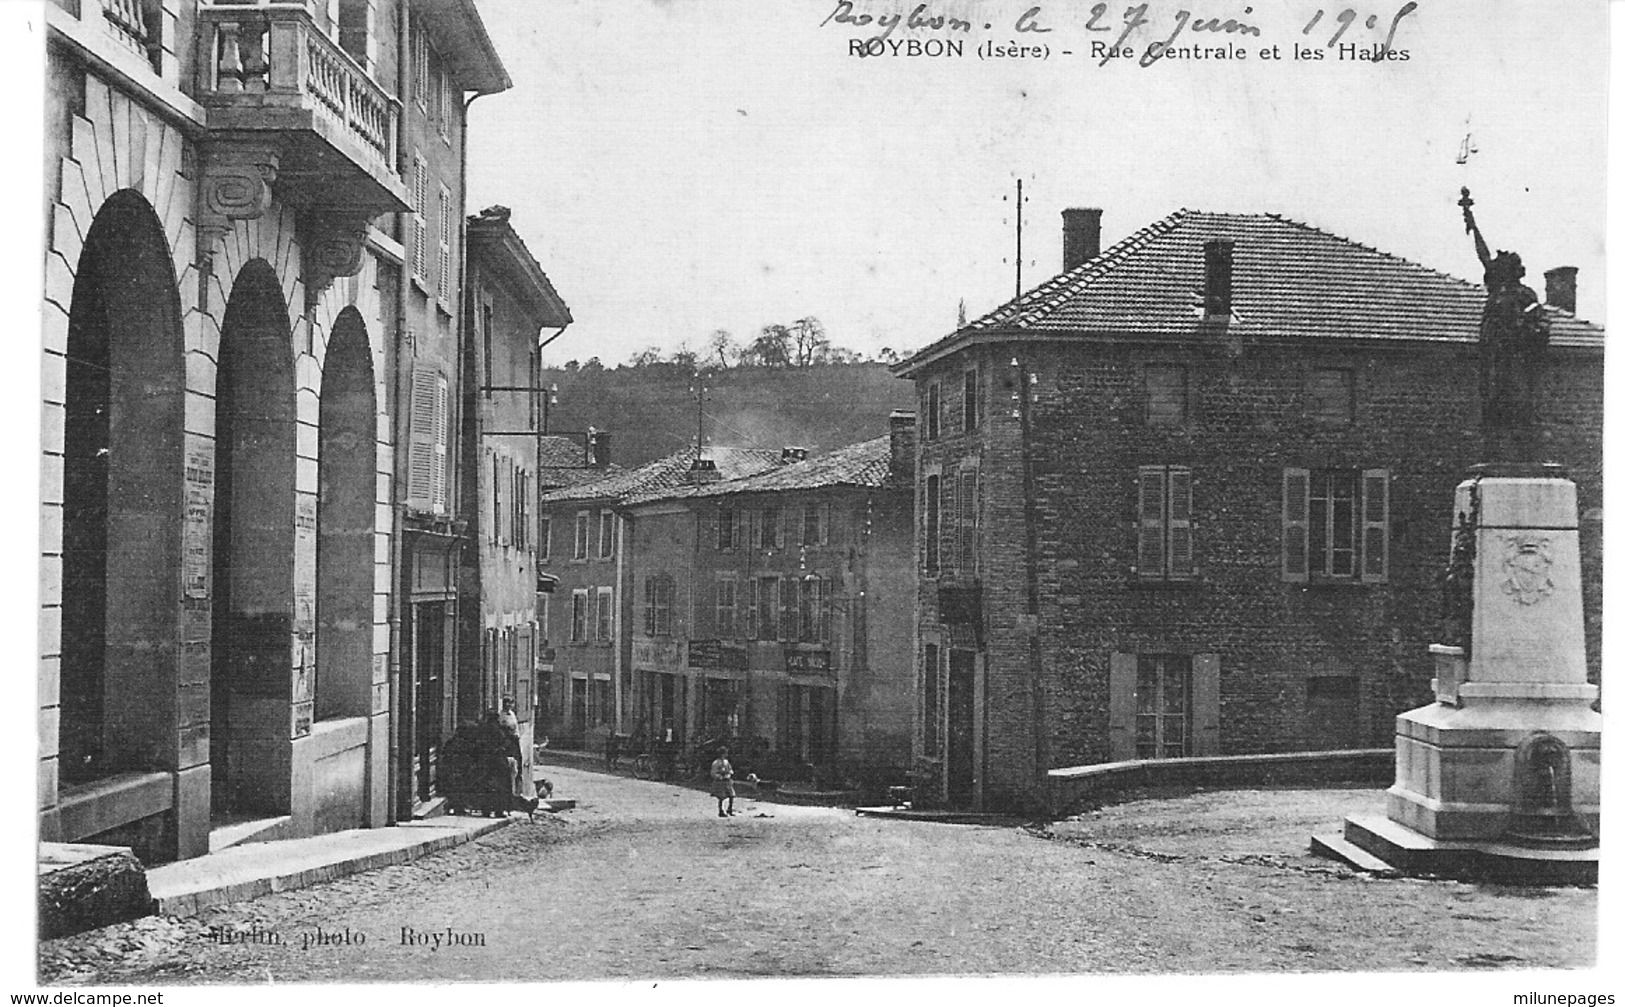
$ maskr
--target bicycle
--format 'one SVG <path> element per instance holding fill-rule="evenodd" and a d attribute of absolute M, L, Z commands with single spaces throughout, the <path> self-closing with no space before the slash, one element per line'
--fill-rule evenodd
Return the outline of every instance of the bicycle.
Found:
<path fill-rule="evenodd" d="M 632 772 L 635 778 L 642 780 L 652 779 L 655 775 L 655 771 L 653 753 L 643 750 L 635 755 L 632 762 Z"/>

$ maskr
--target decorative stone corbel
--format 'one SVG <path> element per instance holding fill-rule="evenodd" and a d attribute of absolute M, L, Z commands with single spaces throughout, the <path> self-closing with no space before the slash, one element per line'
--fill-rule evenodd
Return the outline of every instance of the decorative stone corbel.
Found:
<path fill-rule="evenodd" d="M 303 249 L 304 283 L 307 299 L 311 302 L 337 278 L 355 276 L 362 268 L 364 247 L 371 218 L 368 214 L 329 209 L 316 209 L 306 213 Z"/>
<path fill-rule="evenodd" d="M 200 207 L 196 228 L 199 264 L 212 268 L 213 251 L 238 220 L 259 218 L 269 210 L 272 200 L 272 184 L 276 177 L 281 153 L 278 145 L 220 139 L 207 146 L 201 158 Z"/>

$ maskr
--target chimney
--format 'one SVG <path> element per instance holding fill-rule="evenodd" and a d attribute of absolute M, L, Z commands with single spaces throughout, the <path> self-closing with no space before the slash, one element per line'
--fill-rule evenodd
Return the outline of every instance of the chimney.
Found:
<path fill-rule="evenodd" d="M 786 465 L 804 461 L 808 458 L 808 448 L 797 446 L 786 446 L 782 448 L 781 463 Z"/>
<path fill-rule="evenodd" d="M 685 474 L 685 484 L 702 484 L 716 482 L 721 480 L 721 475 L 717 468 L 714 460 L 700 457 L 696 457 L 693 461 L 690 468 Z"/>
<path fill-rule="evenodd" d="M 1550 306 L 1562 309 L 1572 314 L 1576 309 L 1577 287 L 1577 267 L 1563 266 L 1545 271 L 1546 287 L 1546 303 Z"/>
<path fill-rule="evenodd" d="M 1216 238 L 1205 243 L 1205 279 L 1203 293 L 1204 315 L 1209 318 L 1227 318 L 1231 315 L 1232 303 L 1232 272 L 1234 241 Z"/>
<path fill-rule="evenodd" d="M 1098 256 L 1100 251 L 1100 224 L 1103 210 L 1096 208 L 1070 208 L 1062 210 L 1063 224 L 1063 272 L 1069 272 Z"/>
<path fill-rule="evenodd" d="M 611 456 L 611 436 L 608 432 L 596 431 L 590 431 L 588 439 L 588 452 L 587 463 L 589 467 L 602 469 L 609 467 Z"/>
<path fill-rule="evenodd" d="M 915 470 L 916 432 L 916 413 L 899 410 L 890 413 L 890 473 L 892 478 L 900 482 L 913 484 Z"/>

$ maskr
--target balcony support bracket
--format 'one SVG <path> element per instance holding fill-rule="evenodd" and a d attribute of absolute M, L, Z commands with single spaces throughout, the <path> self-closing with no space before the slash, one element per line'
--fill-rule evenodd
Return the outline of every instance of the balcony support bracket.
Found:
<path fill-rule="evenodd" d="M 356 276 L 360 271 L 372 214 L 336 208 L 313 208 L 303 213 L 305 289 L 308 307 L 313 305 L 316 299 L 336 278 Z"/>
<path fill-rule="evenodd" d="M 196 227 L 198 264 L 212 274 L 213 252 L 238 221 L 259 218 L 269 210 L 272 202 L 272 184 L 276 178 L 281 156 L 280 144 L 259 139 L 247 141 L 217 136 L 205 145 L 201 159 L 200 209 Z"/>

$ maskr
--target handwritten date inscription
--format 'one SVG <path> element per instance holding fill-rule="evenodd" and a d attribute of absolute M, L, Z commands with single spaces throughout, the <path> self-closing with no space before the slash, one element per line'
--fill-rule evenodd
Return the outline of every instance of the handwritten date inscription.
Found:
<path fill-rule="evenodd" d="M 1246 6 L 1239 15 L 1219 17 L 1181 8 L 1173 12 L 1170 20 L 1150 1 L 1117 8 L 1107 3 L 1094 3 L 1082 28 L 1086 32 L 1116 34 L 1112 42 L 1090 40 L 1089 54 L 1101 57 L 1101 63 L 1138 54 L 1141 66 L 1149 66 L 1167 56 L 1183 54 L 1179 48 L 1200 37 L 1218 35 L 1266 39 L 1268 27 L 1262 14 L 1255 17 L 1253 6 Z M 820 25 L 874 30 L 870 43 L 883 43 L 900 30 L 912 33 L 958 35 L 1006 30 L 1020 36 L 1048 35 L 1057 30 L 1041 5 L 1028 6 L 1011 22 L 997 26 L 991 21 L 977 23 L 939 13 L 927 2 L 883 12 L 860 7 L 857 0 L 839 0 Z M 1292 25 L 1312 45 L 1319 41 L 1325 50 L 1354 48 L 1343 40 L 1351 29 L 1362 28 L 1368 33 L 1363 40 L 1375 43 L 1370 57 L 1379 61 L 1395 53 L 1394 44 L 1402 22 L 1419 8 L 1419 2 L 1404 2 L 1390 17 L 1349 7 L 1330 15 L 1324 7 Z M 1278 45 L 1259 49 L 1262 58 L 1281 58 Z M 1309 52 L 1300 44 L 1292 45 L 1297 58 L 1309 58 Z M 1153 35 L 1152 41 L 1143 41 L 1142 35 Z"/>

